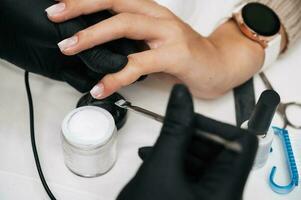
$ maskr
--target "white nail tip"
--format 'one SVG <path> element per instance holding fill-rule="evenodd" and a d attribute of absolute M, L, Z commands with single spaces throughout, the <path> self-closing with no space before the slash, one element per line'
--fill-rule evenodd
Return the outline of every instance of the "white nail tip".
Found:
<path fill-rule="evenodd" d="M 100 85 L 95 85 L 90 92 L 93 97 L 96 98 L 100 98 L 102 95 L 104 91 L 104 87 L 101 83 Z"/>
<path fill-rule="evenodd" d="M 48 16 L 53 16 L 60 13 L 65 10 L 66 6 L 65 3 L 59 3 L 54 5 L 53 5 L 49 7 L 45 10 L 47 12 Z"/>
<path fill-rule="evenodd" d="M 58 47 L 59 47 L 61 51 L 64 51 L 69 48 L 77 44 L 78 40 L 78 37 L 77 36 L 73 36 L 73 37 L 68 38 L 58 43 Z"/>

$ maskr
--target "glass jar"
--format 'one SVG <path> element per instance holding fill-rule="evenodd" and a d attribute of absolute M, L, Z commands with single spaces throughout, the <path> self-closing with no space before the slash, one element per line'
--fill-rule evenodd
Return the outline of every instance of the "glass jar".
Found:
<path fill-rule="evenodd" d="M 76 109 L 70 112 L 63 121 L 62 128 L 62 141 L 64 160 L 67 168 L 75 174 L 84 177 L 94 177 L 102 175 L 109 171 L 113 166 L 117 158 L 117 131 L 113 117 L 107 110 L 94 106 L 84 106 Z"/>

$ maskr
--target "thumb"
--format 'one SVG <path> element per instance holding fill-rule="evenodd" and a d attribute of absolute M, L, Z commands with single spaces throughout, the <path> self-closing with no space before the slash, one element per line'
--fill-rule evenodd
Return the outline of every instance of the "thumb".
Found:
<path fill-rule="evenodd" d="M 152 150 L 151 155 L 147 158 L 146 163 L 150 163 L 154 166 L 160 168 L 169 170 L 174 169 L 182 169 L 185 154 L 187 151 L 188 145 L 191 140 L 194 124 L 193 125 L 194 117 L 194 113 L 193 106 L 192 97 L 186 86 L 182 85 L 176 85 L 173 89 L 170 97 L 165 118 L 163 127 L 160 135 L 157 141 Z"/>
<path fill-rule="evenodd" d="M 73 68 L 62 68 L 61 73 L 61 78 L 66 82 L 77 90 L 82 93 L 88 92 L 95 84 L 98 80 L 99 79 L 95 79 L 95 78 L 89 74 L 93 72 L 84 66 L 80 65 L 81 66 L 73 66 Z M 97 74 L 99 78 L 101 75 L 94 72 L 96 76 Z"/>
<path fill-rule="evenodd" d="M 82 52 L 81 51 L 78 55 L 85 64 L 92 70 L 97 73 L 107 74 L 111 73 L 115 73 L 121 70 L 125 67 L 128 62 L 128 60 L 126 56 L 112 52 L 104 47 L 105 46 L 97 46 Z"/>

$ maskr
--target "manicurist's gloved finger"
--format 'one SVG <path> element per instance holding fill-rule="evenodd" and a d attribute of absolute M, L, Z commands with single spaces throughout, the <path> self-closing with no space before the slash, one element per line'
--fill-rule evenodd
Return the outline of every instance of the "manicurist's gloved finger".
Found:
<path fill-rule="evenodd" d="M 143 161 L 147 159 L 151 153 L 152 151 L 152 147 L 150 146 L 144 146 L 146 147 L 142 147 L 138 149 L 138 156 L 139 156 L 142 161 L 143 159 Z"/>
<path fill-rule="evenodd" d="M 63 0 L 58 3 L 53 5 L 46 9 L 49 19 L 55 22 L 60 22 L 68 20 L 77 17 L 81 15 L 85 15 L 101 11 L 102 10 L 112 10 L 117 13 L 121 13 L 122 12 L 140 14 L 155 17 L 168 18 L 176 16 L 166 8 L 161 6 L 154 1 L 148 0 L 130 0 L 132 1 L 124 0 L 84 0 L 86 1 L 78 0 Z"/>
<path fill-rule="evenodd" d="M 62 80 L 63 80 L 73 87 L 77 89 L 78 91 L 83 93 L 87 92 L 97 83 L 98 79 L 102 77 L 99 73 L 97 77 L 97 74 L 94 72 L 88 72 L 86 71 L 90 69 L 81 68 L 77 68 L 73 67 L 74 68 L 68 68 L 62 69 L 61 74 Z"/>
<path fill-rule="evenodd" d="M 173 169 L 177 170 L 181 170 L 184 162 L 184 157 L 186 153 L 188 146 L 191 141 L 192 136 L 193 132 L 193 126 L 194 120 L 193 115 L 194 115 L 192 98 L 186 86 L 182 85 L 176 85 L 173 90 L 170 97 L 165 117 L 164 124 L 162 128 L 161 133 L 153 149 L 151 154 L 144 164 L 158 167 L 161 166 L 162 171 L 166 171 L 164 169 L 172 171 Z"/>
<path fill-rule="evenodd" d="M 131 54 L 137 53 L 142 51 L 148 49 L 146 45 L 143 41 L 136 41 L 124 38 L 109 42 L 106 44 L 105 44 L 107 48 L 116 53 L 127 56 Z"/>
<path fill-rule="evenodd" d="M 113 52 L 103 47 L 98 46 L 91 49 L 82 52 L 78 55 L 81 59 L 89 68 L 98 73 L 106 74 L 113 73 L 117 72 L 124 68 L 128 62 L 128 61 L 127 57 L 117 53 L 113 53 Z"/>

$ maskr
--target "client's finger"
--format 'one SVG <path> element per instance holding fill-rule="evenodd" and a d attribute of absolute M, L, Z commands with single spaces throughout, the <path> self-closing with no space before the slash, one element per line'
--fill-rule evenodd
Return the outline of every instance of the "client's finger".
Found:
<path fill-rule="evenodd" d="M 67 55 L 73 55 L 78 53 L 82 51 L 107 42 L 125 37 L 131 39 L 140 40 L 155 41 L 156 39 L 164 37 L 169 31 L 168 26 L 166 21 L 141 15 L 125 13 L 123 13 L 101 22 L 84 30 L 80 31 L 75 35 L 60 42 L 58 45 L 63 53 Z"/>
<path fill-rule="evenodd" d="M 107 75 L 91 90 L 91 94 L 94 98 L 101 99 L 106 97 L 112 94 L 118 90 L 123 87 L 131 84 L 137 80 L 143 75 L 149 74 L 157 72 L 164 71 L 163 67 L 158 60 L 159 58 L 158 54 L 160 53 L 155 50 L 149 50 L 141 53 L 133 54 L 128 57 L 129 61 L 126 67 L 122 70 L 116 73 Z"/>
<path fill-rule="evenodd" d="M 129 13 L 133 13 L 151 16 L 154 17 L 169 18 L 176 17 L 173 13 L 166 8 L 158 4 L 155 1 L 149 0 L 93 0 L 62 0 L 61 2 L 50 7 L 45 10 L 50 20 L 57 22 L 62 22 L 81 15 L 85 15 L 97 12 L 103 10 L 112 10 L 117 13 L 122 13 L 124 12 Z"/>

